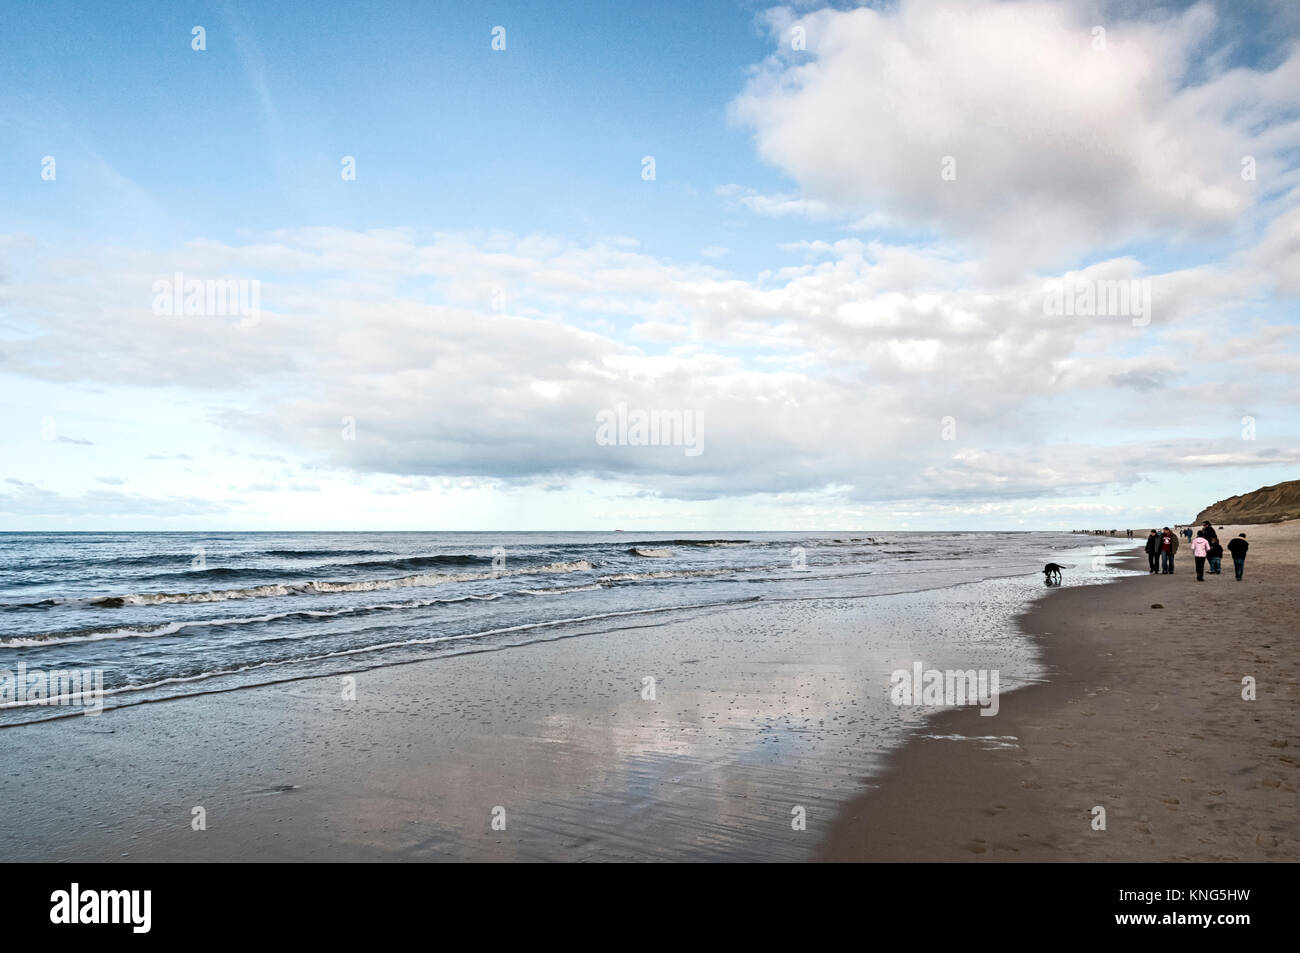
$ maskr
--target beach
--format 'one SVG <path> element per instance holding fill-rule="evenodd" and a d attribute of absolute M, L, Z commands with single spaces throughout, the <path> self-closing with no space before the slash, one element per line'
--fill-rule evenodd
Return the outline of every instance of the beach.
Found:
<path fill-rule="evenodd" d="M 1226 526 L 1218 532 L 1224 541 L 1244 531 L 1251 542 L 1243 582 L 1234 581 L 1230 559 L 1221 574 L 1196 583 L 1188 546 L 1181 551 L 1174 576 L 1142 574 L 1093 588 L 1055 591 L 1039 601 L 1021 622 L 1042 647 L 1048 680 L 1003 698 L 997 733 L 1016 737 L 1015 746 L 992 748 L 964 739 L 988 733 L 984 720 L 968 709 L 937 715 L 928 737 L 916 739 L 893 758 L 884 780 L 843 813 L 817 856 L 830 861 L 1292 861 L 1300 859 L 1300 670 L 1296 649 L 1300 599 L 1294 579 L 1300 564 L 1300 521 L 1266 525 Z M 1256 700 L 1242 700 L 1242 678 L 1256 679 Z M 1094 807 L 1106 808 L 1106 830 L 1093 830 Z M 1139 553 L 1130 564 L 1145 571 L 1146 557 Z"/>
<path fill-rule="evenodd" d="M 1134 575 L 1118 557 L 1071 561 L 1061 589 L 1044 590 L 1041 575 L 1019 573 L 948 584 L 860 596 L 782 597 L 605 618 L 530 632 L 530 640 L 496 637 L 459 641 L 457 654 L 360 664 L 350 655 L 345 668 L 257 685 L 233 678 L 199 682 L 179 698 L 143 693 L 139 704 L 0 730 L 10 768 L 0 780 L 0 856 L 12 861 L 646 861 L 1295 859 L 1297 673 L 1287 629 L 1298 608 L 1286 581 L 1295 566 L 1300 530 L 1248 527 L 1253 544 L 1243 584 L 1226 575 L 1196 586 L 1187 559 L 1174 577 Z M 891 704 L 891 674 L 914 666 L 999 672 L 997 713 Z M 1238 702 L 1243 673 L 1259 682 L 1258 701 Z M 1089 829 L 1095 805 L 1107 808 L 1107 831 Z M 134 652 L 156 640 L 133 636 Z"/>
<path fill-rule="evenodd" d="M 263 596 L 262 575 L 288 576 L 292 567 L 239 553 L 306 549 L 301 539 L 208 540 L 210 565 L 219 559 L 259 584 L 213 598 L 181 571 L 164 596 L 130 597 L 144 589 L 128 573 L 157 573 L 157 550 L 185 550 L 192 540 L 110 540 L 81 574 L 106 573 L 71 604 L 46 591 L 22 594 L 5 660 L 52 667 L 73 661 L 107 665 L 108 709 L 93 717 L 43 706 L 8 709 L 10 718 L 49 720 L 0 729 L 11 770 L 0 777 L 0 855 L 10 860 L 808 860 L 839 814 L 898 747 L 927 724 L 930 708 L 890 703 L 890 674 L 916 664 L 1000 672 L 1002 692 L 1041 677 L 1037 650 L 1014 623 L 1017 612 L 1042 592 L 1041 553 L 1075 552 L 1070 585 L 1091 586 L 1117 572 L 1089 564 L 1090 546 L 1054 534 L 911 534 L 876 541 L 829 536 L 704 548 L 702 556 L 654 557 L 649 570 L 618 572 L 625 544 L 562 538 L 511 546 L 512 560 L 541 567 L 535 577 L 452 570 L 405 586 L 409 559 L 448 561 L 487 548 L 474 540 L 422 537 L 408 546 L 443 555 L 401 556 L 385 576 L 365 554 L 345 592 L 309 583 L 294 594 Z M 553 573 L 557 547 L 581 546 L 590 568 Z M 343 577 L 351 563 L 315 553 L 312 574 Z M 333 544 L 338 553 L 407 542 L 349 537 Z M 794 541 L 808 558 L 799 568 L 774 566 Z M 33 637 L 34 620 L 74 628 Z M 85 565 L 86 542 L 74 540 L 75 558 Z M 88 635 L 83 619 L 107 619 Z M 402 599 L 394 599 L 391 581 L 403 580 Z"/>

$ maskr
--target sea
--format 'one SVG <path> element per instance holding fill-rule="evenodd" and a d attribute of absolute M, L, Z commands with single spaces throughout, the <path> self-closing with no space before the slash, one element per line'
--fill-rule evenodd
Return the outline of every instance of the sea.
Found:
<path fill-rule="evenodd" d="M 9 672 L 9 692 L 0 695 L 0 728 L 66 715 L 49 697 L 20 697 L 12 672 L 97 672 L 106 708 L 436 659 L 490 647 L 498 651 L 574 634 L 593 640 L 628 620 L 756 601 L 818 600 L 922 592 L 1015 577 L 1012 598 L 1023 601 L 1041 587 L 1042 564 L 1053 560 L 1066 566 L 1069 585 L 1106 576 L 1106 553 L 1124 544 L 1062 533 L 982 532 L 757 532 L 659 533 L 629 532 L 0 533 L 0 680 Z"/>

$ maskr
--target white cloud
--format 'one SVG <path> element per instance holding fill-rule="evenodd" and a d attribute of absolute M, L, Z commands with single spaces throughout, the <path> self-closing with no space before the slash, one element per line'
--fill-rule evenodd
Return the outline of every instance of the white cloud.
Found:
<path fill-rule="evenodd" d="M 208 404 L 208 416 L 239 442 L 253 438 L 280 453 L 236 452 L 267 463 L 295 460 L 338 471 L 550 485 L 588 474 L 682 499 L 813 492 L 836 486 L 855 499 L 1015 497 L 1139 480 L 1145 459 L 1108 450 L 1128 428 L 1183 423 L 1198 388 L 1213 386 L 1225 401 L 1224 434 L 1235 434 L 1237 406 L 1272 408 L 1293 398 L 1277 382 L 1293 379 L 1296 328 L 1253 318 L 1227 343 L 1215 335 L 1223 310 L 1250 302 L 1249 290 L 1286 245 L 1273 233 L 1228 263 L 1156 276 L 1156 318 L 1147 329 L 1111 319 L 1044 317 L 1041 278 L 1001 284 L 979 283 L 972 265 L 934 251 L 848 239 L 791 246 L 798 263 L 747 280 L 707 267 L 675 264 L 607 243 L 581 246 L 544 236 L 442 235 L 314 229 L 240 247 L 205 241 L 166 255 L 102 249 L 23 263 L 32 280 L 3 287 L 19 330 L 0 335 L 7 371 L 12 376 L 141 387 L 181 387 Z M 150 282 L 177 269 L 196 275 L 261 276 L 265 314 L 252 328 L 224 318 L 157 316 L 150 311 Z M 605 447 L 594 442 L 595 414 L 621 400 L 634 408 L 692 410 L 703 419 L 705 453 L 693 458 L 672 447 Z M 1172 466 L 1200 467 L 1216 453 L 1235 463 L 1277 464 L 1274 442 L 1242 447 L 1171 442 Z M 1142 263 L 1122 258 L 1081 271 L 1084 277 L 1138 274 Z M 487 290 L 505 279 L 511 291 L 507 310 L 493 310 Z M 942 441 L 940 420 L 952 414 L 958 421 L 958 441 Z M 314 487 L 289 473 L 258 487 Z M 1163 386 L 1159 400 L 1133 403 L 1150 381 Z M 343 438 L 343 418 L 355 418 L 356 439 Z"/>
<path fill-rule="evenodd" d="M 734 184 L 729 184 L 717 188 L 717 194 L 731 204 L 738 204 L 757 214 L 776 217 L 793 216 L 823 219 L 831 217 L 834 213 L 832 207 L 827 203 L 819 200 L 805 198 L 795 194 L 766 194 Z"/>
<path fill-rule="evenodd" d="M 1154 234 L 1180 236 L 1229 231 L 1256 201 L 1260 186 L 1276 188 L 1286 171 L 1284 154 L 1300 144 L 1300 126 L 1294 116 L 1295 89 L 1300 87 L 1300 51 L 1270 71 L 1221 70 L 1197 85 L 1181 85 L 1215 42 L 1216 15 L 1207 4 L 1171 14 L 1106 20 L 1103 48 L 1096 48 L 1091 5 L 1033 0 L 900 0 L 895 10 L 820 10 L 798 18 L 808 35 L 807 52 L 793 51 L 786 39 L 793 16 L 778 10 L 769 19 L 779 48 L 754 74 L 732 106 L 734 116 L 753 130 L 761 156 L 793 177 L 803 191 L 789 203 L 816 203 L 845 215 L 867 214 L 965 239 L 980 257 L 1001 263 L 1063 263 L 1072 255 Z M 1239 169 L 1246 154 L 1259 162 L 1259 181 L 1243 182 Z M 955 181 L 940 177 L 945 156 L 955 161 Z"/>

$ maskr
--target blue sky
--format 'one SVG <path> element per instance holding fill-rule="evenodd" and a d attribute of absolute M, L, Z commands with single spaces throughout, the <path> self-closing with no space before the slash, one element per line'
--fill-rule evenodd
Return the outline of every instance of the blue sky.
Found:
<path fill-rule="evenodd" d="M 1215 499 L 1297 476 L 1296 294 L 1300 293 L 1300 18 L 1293 3 L 902 2 L 870 5 L 620 4 L 9 4 L 0 57 L 0 408 L 8 421 L 0 483 L 0 529 L 1070 528 L 1184 521 Z M 695 415 L 705 451 L 690 457 L 678 445 L 604 446 L 594 438 L 596 414 L 618 404 Z M 1041 302 L 1048 286 L 1149 281 L 1151 314 L 1046 315 Z M 158 314 L 155 285 L 182 279 L 257 288 L 257 314 Z"/>
<path fill-rule="evenodd" d="M 53 212 L 65 226 L 128 228 L 159 243 L 198 237 L 228 241 L 292 225 L 369 229 L 416 223 L 444 230 L 501 229 L 592 237 L 621 233 L 629 223 L 651 223 L 643 242 L 654 255 L 695 255 L 702 238 L 719 243 L 745 231 L 745 216 L 720 220 L 710 196 L 716 179 L 767 188 L 781 179 L 754 156 L 744 129 L 726 123 L 726 105 L 770 45 L 753 21 L 760 8 L 743 4 L 656 4 L 631 23 L 616 3 L 569 4 L 561 17 L 531 4 L 471 5 L 387 4 L 365 11 L 352 4 L 143 4 L 90 8 L 77 4 L 30 5 L 5 39 L 3 75 L 25 144 L 43 143 L 48 153 L 66 155 L 66 175 L 84 171 L 82 194 L 66 188 L 55 197 L 16 187 L 8 196 L 17 225 L 44 228 Z M 134 183 L 152 200 L 145 209 L 128 204 L 139 196 L 99 194 L 97 159 Z M 657 189 L 638 188 L 641 157 L 653 153 L 663 174 Z M 357 156 L 360 173 L 354 186 L 337 175 L 342 155 Z M 189 47 L 192 24 L 201 22 L 209 34 L 208 50 L 198 55 Z M 491 29 L 506 26 L 506 51 L 491 50 Z"/>

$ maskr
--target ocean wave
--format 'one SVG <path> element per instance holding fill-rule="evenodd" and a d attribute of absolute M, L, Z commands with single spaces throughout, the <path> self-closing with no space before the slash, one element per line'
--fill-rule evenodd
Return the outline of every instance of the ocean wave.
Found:
<path fill-rule="evenodd" d="M 655 558 L 667 558 L 673 556 L 673 551 L 669 549 L 657 548 L 649 548 L 635 547 L 627 550 L 627 553 L 640 557 Z"/>
<path fill-rule="evenodd" d="M 685 547 L 691 546 L 711 548 L 716 547 L 728 547 L 752 545 L 752 541 L 742 539 L 738 540 L 726 539 L 693 540 L 688 539 L 673 539 L 667 540 L 646 541 L 645 545 L 663 545 Z"/>
<path fill-rule="evenodd" d="M 187 580 L 234 578 L 258 573 L 256 569 L 243 569 L 228 567 L 209 567 L 202 569 L 179 570 L 172 573 L 161 573 L 138 577 L 138 581 L 142 582 L 183 578 Z"/>
<path fill-rule="evenodd" d="M 217 669 L 189 675 L 179 675 L 145 683 L 135 683 L 104 689 L 104 697 L 151 690 L 171 685 L 199 682 L 224 676 L 237 675 L 257 670 L 350 657 L 391 649 L 460 641 L 623 617 L 646 615 L 731 605 L 759 601 L 759 596 L 742 599 L 618 611 L 532 622 L 449 636 L 439 636 L 393 641 L 331 652 L 284 659 L 274 659 L 228 669 Z M 49 705 L 50 699 L 0 703 L 0 709 Z"/>
<path fill-rule="evenodd" d="M 623 582 L 633 582 L 648 579 L 682 578 L 729 575 L 746 572 L 769 571 L 779 567 L 763 566 L 761 567 L 735 567 L 708 569 L 663 570 L 640 572 L 621 572 L 600 576 L 596 582 L 603 584 Z"/>
<path fill-rule="evenodd" d="M 666 547 L 701 547 L 705 548 L 747 546 L 765 546 L 774 544 L 767 541 L 759 542 L 743 539 L 707 539 L 701 540 L 676 538 L 672 539 L 640 540 L 621 539 L 594 541 L 575 543 L 559 543 L 549 544 L 546 548 L 552 551 L 581 551 L 605 548 Z M 778 543 L 775 545 L 788 545 L 788 543 Z"/>
<path fill-rule="evenodd" d="M 491 555 L 459 554 L 438 554 L 421 556 L 395 557 L 390 559 L 362 561 L 349 565 L 369 569 L 416 569 L 429 566 L 448 565 L 490 565 L 492 561 Z"/>
<path fill-rule="evenodd" d="M 530 595 L 543 595 L 564 594 L 573 592 L 592 591 L 598 590 L 604 588 L 601 584 L 595 583 L 587 585 L 566 587 L 555 587 L 535 589 L 524 589 L 516 590 L 520 593 Z"/>
<path fill-rule="evenodd" d="M 195 548 L 180 552 L 158 552 L 124 555 L 98 554 L 92 551 L 65 557 L 54 557 L 25 561 L 21 569 L 28 571 L 42 569 L 67 569 L 88 570 L 175 567 L 179 572 L 192 565 L 196 553 Z M 293 550 L 242 550 L 226 553 L 208 548 L 207 559 L 242 559 L 272 557 L 279 558 L 325 558 L 393 555 L 391 551 L 368 549 L 339 550 L 317 549 Z"/>
<path fill-rule="evenodd" d="M 48 608 L 65 603 L 70 600 L 55 598 L 46 598 L 35 602 L 19 603 L 0 603 L 0 609 L 6 610 L 27 609 Z"/>
<path fill-rule="evenodd" d="M 321 570 L 321 566 L 287 567 L 270 567 L 248 566 L 244 567 L 210 566 L 202 569 L 186 569 L 138 577 L 138 582 L 152 582 L 182 579 L 188 581 L 211 579 L 226 579 L 268 577 L 308 578 Z M 491 565 L 491 556 L 466 554 L 415 556 L 328 564 L 330 571 L 366 570 L 373 571 L 409 571 L 438 566 L 458 566 Z"/>
<path fill-rule="evenodd" d="M 283 558 L 318 558 L 392 555 L 391 551 L 367 549 L 350 550 L 312 549 L 275 549 L 263 551 L 261 555 Z"/>
<path fill-rule="evenodd" d="M 468 601 L 491 601 L 501 598 L 501 593 L 487 594 L 394 603 L 384 603 L 327 610 L 302 609 L 263 615 L 200 620 L 182 620 L 165 623 L 108 629 L 92 628 L 0 639 L 0 649 L 134 638 L 163 637 L 179 633 L 187 629 L 245 625 L 271 622 L 294 618 L 313 619 L 363 615 L 387 611 L 430 607 L 439 604 L 450 604 Z"/>
<path fill-rule="evenodd" d="M 513 576 L 580 572 L 593 570 L 593 564 L 586 560 L 575 560 L 520 568 L 468 573 L 426 573 L 393 578 L 346 581 L 330 581 L 312 580 L 300 583 L 274 583 L 243 588 L 173 593 L 140 593 L 117 596 L 104 596 L 81 600 L 97 608 L 119 608 L 130 606 L 216 602 L 238 599 L 353 592 L 364 592 L 439 585 L 455 582 L 465 582 Z"/>

